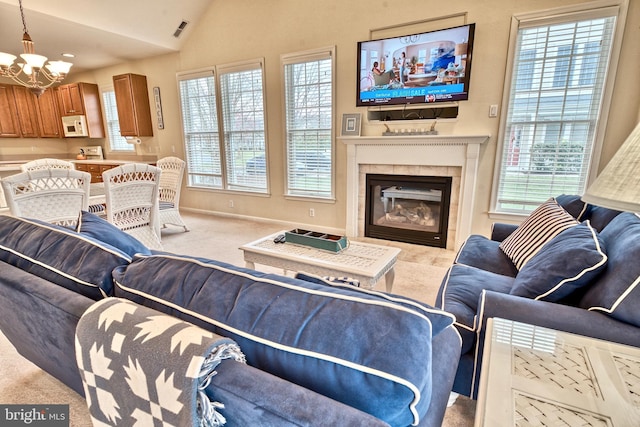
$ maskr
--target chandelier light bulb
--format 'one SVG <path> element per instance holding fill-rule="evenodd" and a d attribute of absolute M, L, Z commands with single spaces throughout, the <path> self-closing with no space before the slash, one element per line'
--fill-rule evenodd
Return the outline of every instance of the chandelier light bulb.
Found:
<path fill-rule="evenodd" d="M 28 65 L 33 69 L 38 69 L 42 68 L 47 60 L 47 57 L 41 55 L 33 54 L 28 54 L 24 53 L 19 56 L 26 62 L 27 66 Z"/>
<path fill-rule="evenodd" d="M 14 55 L 6 53 L 0 52 L 0 66 L 5 67 L 9 67 L 14 64 L 13 63 L 17 57 Z"/>

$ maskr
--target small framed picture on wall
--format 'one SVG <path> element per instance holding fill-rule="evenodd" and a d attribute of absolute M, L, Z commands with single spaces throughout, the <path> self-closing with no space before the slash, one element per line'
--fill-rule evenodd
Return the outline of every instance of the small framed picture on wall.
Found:
<path fill-rule="evenodd" d="M 357 113 L 353 113 L 349 114 L 343 114 L 342 121 L 342 129 L 341 136 L 360 136 L 361 130 L 361 114 Z"/>
<path fill-rule="evenodd" d="M 157 122 L 158 129 L 164 129 L 164 123 L 163 116 L 161 99 L 160 92 L 160 88 L 158 87 L 154 87 L 153 89 L 155 106 L 156 110 Z"/>

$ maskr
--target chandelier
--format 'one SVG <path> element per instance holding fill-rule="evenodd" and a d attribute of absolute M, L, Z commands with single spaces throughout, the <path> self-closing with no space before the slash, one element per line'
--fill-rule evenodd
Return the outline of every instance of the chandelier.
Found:
<path fill-rule="evenodd" d="M 24 62 L 20 62 L 14 63 L 17 57 L 8 53 L 0 52 L 0 76 L 9 78 L 21 85 L 26 87 L 38 97 L 50 86 L 63 80 L 73 64 L 65 61 L 50 61 L 45 65 L 47 61 L 47 57 L 35 54 L 34 44 L 27 30 L 22 3 L 22 0 L 19 0 L 19 4 L 23 27 L 23 52 L 20 56 Z"/>

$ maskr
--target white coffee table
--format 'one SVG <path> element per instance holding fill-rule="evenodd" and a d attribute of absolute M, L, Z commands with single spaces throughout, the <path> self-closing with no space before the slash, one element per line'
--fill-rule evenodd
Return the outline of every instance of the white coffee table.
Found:
<path fill-rule="evenodd" d="M 640 427 L 640 348 L 632 347 L 536 326 L 495 318 L 488 321 L 475 422 L 475 426 L 497 427 L 502 426 L 559 426 Z"/>
<path fill-rule="evenodd" d="M 274 243 L 274 237 L 286 233 L 282 231 L 247 244 L 240 247 L 244 254 L 244 259 L 247 267 L 254 269 L 255 263 L 280 268 L 286 271 L 302 271 L 323 276 L 346 276 L 360 281 L 362 287 L 372 289 L 384 275 L 387 292 L 391 292 L 395 275 L 394 268 L 401 249 L 390 247 L 358 242 L 350 242 L 348 248 L 338 253 L 327 251 L 290 243 Z"/>

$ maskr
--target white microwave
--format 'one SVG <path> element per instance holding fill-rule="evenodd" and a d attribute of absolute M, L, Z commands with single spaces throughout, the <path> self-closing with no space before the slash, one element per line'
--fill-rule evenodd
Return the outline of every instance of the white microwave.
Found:
<path fill-rule="evenodd" d="M 86 123 L 86 117 L 83 115 L 77 115 L 73 116 L 63 116 L 62 119 L 63 128 L 65 137 L 88 137 L 88 129 Z"/>

